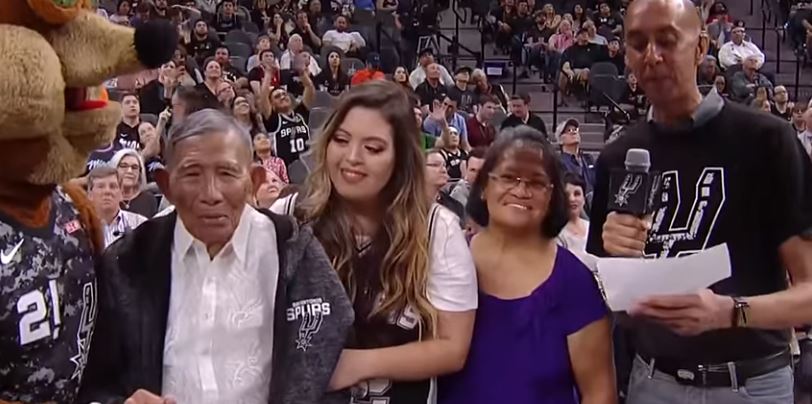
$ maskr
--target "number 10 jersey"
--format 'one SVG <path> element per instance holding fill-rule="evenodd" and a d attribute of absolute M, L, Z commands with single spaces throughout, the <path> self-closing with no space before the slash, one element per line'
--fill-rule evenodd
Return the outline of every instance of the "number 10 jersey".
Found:
<path fill-rule="evenodd" d="M 52 205 L 48 224 L 43 229 L 28 229 L 0 212 L 0 400 L 10 401 L 72 403 L 76 396 L 85 366 L 96 314 L 96 289 L 94 265 L 90 241 L 68 196 L 58 189 L 52 194 Z"/>

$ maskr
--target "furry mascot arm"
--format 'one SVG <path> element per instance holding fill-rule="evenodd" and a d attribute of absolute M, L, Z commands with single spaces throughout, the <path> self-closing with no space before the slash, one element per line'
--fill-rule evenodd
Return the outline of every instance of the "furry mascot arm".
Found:
<path fill-rule="evenodd" d="M 73 20 L 53 31 L 48 39 L 59 57 L 63 66 L 63 75 L 67 87 L 88 87 L 95 86 L 111 77 L 159 67 L 173 56 L 178 40 L 177 32 L 168 22 L 159 20 L 148 22 L 136 28 L 133 36 L 132 28 L 110 24 L 106 19 L 92 12 L 82 12 Z"/>

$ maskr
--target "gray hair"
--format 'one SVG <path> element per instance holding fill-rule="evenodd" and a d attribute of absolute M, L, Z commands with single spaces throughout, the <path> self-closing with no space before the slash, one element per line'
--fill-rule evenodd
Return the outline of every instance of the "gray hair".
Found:
<path fill-rule="evenodd" d="M 166 144 L 164 155 L 168 162 L 174 159 L 174 149 L 180 141 L 193 137 L 232 132 L 239 135 L 241 139 L 244 143 L 249 153 L 253 156 L 253 144 L 250 134 L 238 125 L 232 117 L 216 109 L 203 109 L 188 115 L 179 125 L 171 127 Z"/>
<path fill-rule="evenodd" d="M 126 148 L 118 151 L 114 155 L 111 159 L 108 164 L 112 167 L 117 169 L 121 161 L 124 157 L 130 156 L 137 159 L 138 163 L 140 166 L 138 183 L 139 183 L 138 189 L 143 190 L 146 186 L 146 170 L 145 163 L 142 157 L 138 151 L 133 149 Z"/>
<path fill-rule="evenodd" d="M 108 165 L 99 165 L 94 168 L 88 173 L 87 178 L 87 190 L 93 190 L 95 181 L 99 179 L 115 176 L 120 187 L 121 180 L 117 170 L 115 167 Z"/>

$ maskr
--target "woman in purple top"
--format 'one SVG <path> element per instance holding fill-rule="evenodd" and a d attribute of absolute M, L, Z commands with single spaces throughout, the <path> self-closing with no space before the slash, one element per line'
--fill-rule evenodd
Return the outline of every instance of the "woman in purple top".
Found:
<path fill-rule="evenodd" d="M 469 355 L 463 371 L 442 379 L 438 389 L 440 404 L 534 404 L 617 403 L 608 311 L 591 271 L 570 252 L 556 246 L 556 236 L 567 222 L 567 208 L 558 160 L 540 133 L 527 127 L 519 127 L 510 132 L 503 132 L 489 151 L 469 197 L 468 210 L 471 218 L 484 228 L 472 241 L 471 247 L 479 279 L 479 303 Z"/>

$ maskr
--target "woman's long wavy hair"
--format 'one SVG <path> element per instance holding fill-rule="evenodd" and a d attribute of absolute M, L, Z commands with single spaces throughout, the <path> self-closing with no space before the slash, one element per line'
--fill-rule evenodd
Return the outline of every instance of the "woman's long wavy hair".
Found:
<path fill-rule="evenodd" d="M 412 104 L 406 94 L 394 82 L 372 81 L 353 88 L 342 96 L 336 109 L 325 123 L 314 149 L 316 164 L 306 183 L 304 194 L 294 213 L 300 221 L 312 224 L 315 234 L 325 249 L 351 298 L 355 301 L 360 282 L 357 265 L 356 231 L 343 202 L 333 186 L 325 161 L 328 146 L 350 110 L 357 107 L 377 110 L 392 127 L 395 162 L 392 175 L 380 194 L 380 204 L 385 208 L 379 233 L 372 238 L 382 241 L 386 249 L 378 275 L 381 286 L 382 302 L 370 312 L 370 316 L 394 314 L 410 306 L 421 315 L 421 326 L 433 331 L 436 320 L 436 312 L 427 297 L 427 285 L 429 269 L 429 243 L 427 223 L 429 204 L 424 175 L 424 159 L 419 142 L 419 132 L 414 120 Z"/>

